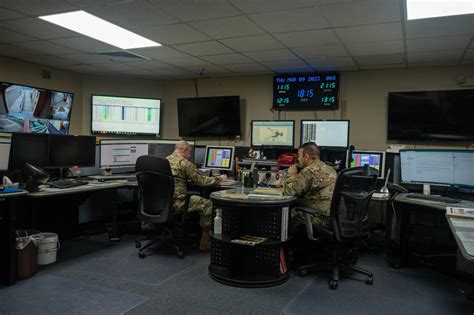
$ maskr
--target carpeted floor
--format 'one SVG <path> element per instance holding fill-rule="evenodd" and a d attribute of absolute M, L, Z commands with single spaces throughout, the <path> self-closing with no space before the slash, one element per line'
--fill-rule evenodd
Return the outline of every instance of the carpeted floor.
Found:
<path fill-rule="evenodd" d="M 209 278 L 207 271 L 210 258 L 208 253 L 189 253 L 182 261 L 171 255 L 154 255 L 142 260 L 138 258 L 133 239 L 129 238 L 111 246 L 104 237 L 90 239 L 79 239 L 64 243 L 57 263 L 40 269 L 37 275 L 13 286 L 0 288 L 0 314 L 122 314 L 153 314 L 157 313 L 176 314 L 245 314 L 249 313 L 262 314 L 426 314 L 473 314 L 474 304 L 466 299 L 462 292 L 473 289 L 468 284 L 429 269 L 420 267 L 397 270 L 388 267 L 382 254 L 364 254 L 358 264 L 374 272 L 374 285 L 369 287 L 362 281 L 342 278 L 337 291 L 327 289 L 327 275 L 311 275 L 301 279 L 293 273 L 288 282 L 276 287 L 257 289 L 235 288 L 218 283 Z"/>

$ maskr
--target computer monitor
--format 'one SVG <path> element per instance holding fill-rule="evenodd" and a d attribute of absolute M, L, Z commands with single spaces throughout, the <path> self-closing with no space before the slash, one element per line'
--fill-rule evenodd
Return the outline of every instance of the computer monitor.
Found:
<path fill-rule="evenodd" d="M 50 135 L 49 140 L 49 167 L 72 167 L 76 166 L 81 167 L 90 167 L 95 165 L 95 156 L 96 136 L 72 136 Z"/>
<path fill-rule="evenodd" d="M 195 146 L 194 149 L 194 157 L 193 161 L 195 163 L 193 164 L 204 165 L 205 160 L 206 156 L 206 147 L 204 146 Z"/>
<path fill-rule="evenodd" d="M 144 155 L 148 155 L 148 141 L 140 141 L 112 140 L 101 140 L 100 145 L 100 168 L 120 168 L 135 167 L 136 161 L 139 157 Z"/>
<path fill-rule="evenodd" d="M 235 148 L 231 146 L 207 146 L 206 149 L 204 168 L 211 169 L 231 171 L 233 166 L 234 152 Z"/>
<path fill-rule="evenodd" d="M 47 167 L 49 162 L 49 138 L 47 134 L 37 134 L 17 133 L 13 133 L 11 140 L 10 159 L 9 170 L 22 170 L 26 162 L 41 167 Z"/>
<path fill-rule="evenodd" d="M 384 179 L 384 175 L 385 151 L 365 151 L 353 150 L 349 159 L 350 163 L 348 163 L 350 167 L 362 167 L 368 164 L 371 167 L 378 171 L 377 177 L 380 179 Z"/>
<path fill-rule="evenodd" d="M 349 134 L 350 120 L 301 120 L 301 136 L 300 140 L 301 144 L 309 142 L 315 142 L 320 148 L 337 149 L 346 150 L 349 145 Z"/>
<path fill-rule="evenodd" d="M 4 171 L 8 170 L 8 166 L 10 153 L 10 148 L 11 144 L 10 141 L 2 141 L 4 140 L 0 141 L 0 171 Z"/>
<path fill-rule="evenodd" d="M 255 120 L 251 122 L 251 145 L 254 147 L 262 146 L 283 147 L 294 147 L 294 129 L 295 122 L 292 120 L 268 121 L 259 121 Z"/>
<path fill-rule="evenodd" d="M 400 150 L 401 176 L 402 183 L 426 183 L 438 185 L 451 185 L 470 188 L 474 187 L 474 151 L 456 150 Z"/>

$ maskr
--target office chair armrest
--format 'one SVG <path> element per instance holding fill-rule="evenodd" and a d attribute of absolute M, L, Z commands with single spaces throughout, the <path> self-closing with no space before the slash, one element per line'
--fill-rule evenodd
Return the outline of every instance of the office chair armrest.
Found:
<path fill-rule="evenodd" d="M 328 216 L 323 214 L 322 214 L 320 209 L 305 207 L 294 207 L 294 210 L 297 211 L 304 212 L 302 213 L 306 214 L 321 216 Z"/>
<path fill-rule="evenodd" d="M 200 196 L 200 192 L 196 191 L 186 191 L 183 193 L 187 196 L 185 197 L 188 198 L 193 195 L 197 195 Z"/>

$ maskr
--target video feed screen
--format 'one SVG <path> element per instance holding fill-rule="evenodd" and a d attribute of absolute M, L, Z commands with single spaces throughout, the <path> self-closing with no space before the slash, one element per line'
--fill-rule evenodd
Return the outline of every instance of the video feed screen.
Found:
<path fill-rule="evenodd" d="M 69 129 L 70 116 L 73 102 L 73 93 L 56 91 L 20 85 L 10 83 L 0 82 L 0 132 L 14 132 L 35 133 L 58 134 L 67 134 Z"/>

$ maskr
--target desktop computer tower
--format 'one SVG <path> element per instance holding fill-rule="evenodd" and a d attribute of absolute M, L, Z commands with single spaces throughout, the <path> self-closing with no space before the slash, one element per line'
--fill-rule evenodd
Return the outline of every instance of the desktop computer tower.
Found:
<path fill-rule="evenodd" d="M 386 151 L 385 158 L 385 174 L 387 174 L 389 168 L 391 171 L 389 178 L 389 182 L 396 183 L 394 184 L 399 184 L 401 179 L 400 166 L 400 155 L 399 153 L 389 152 Z"/>

